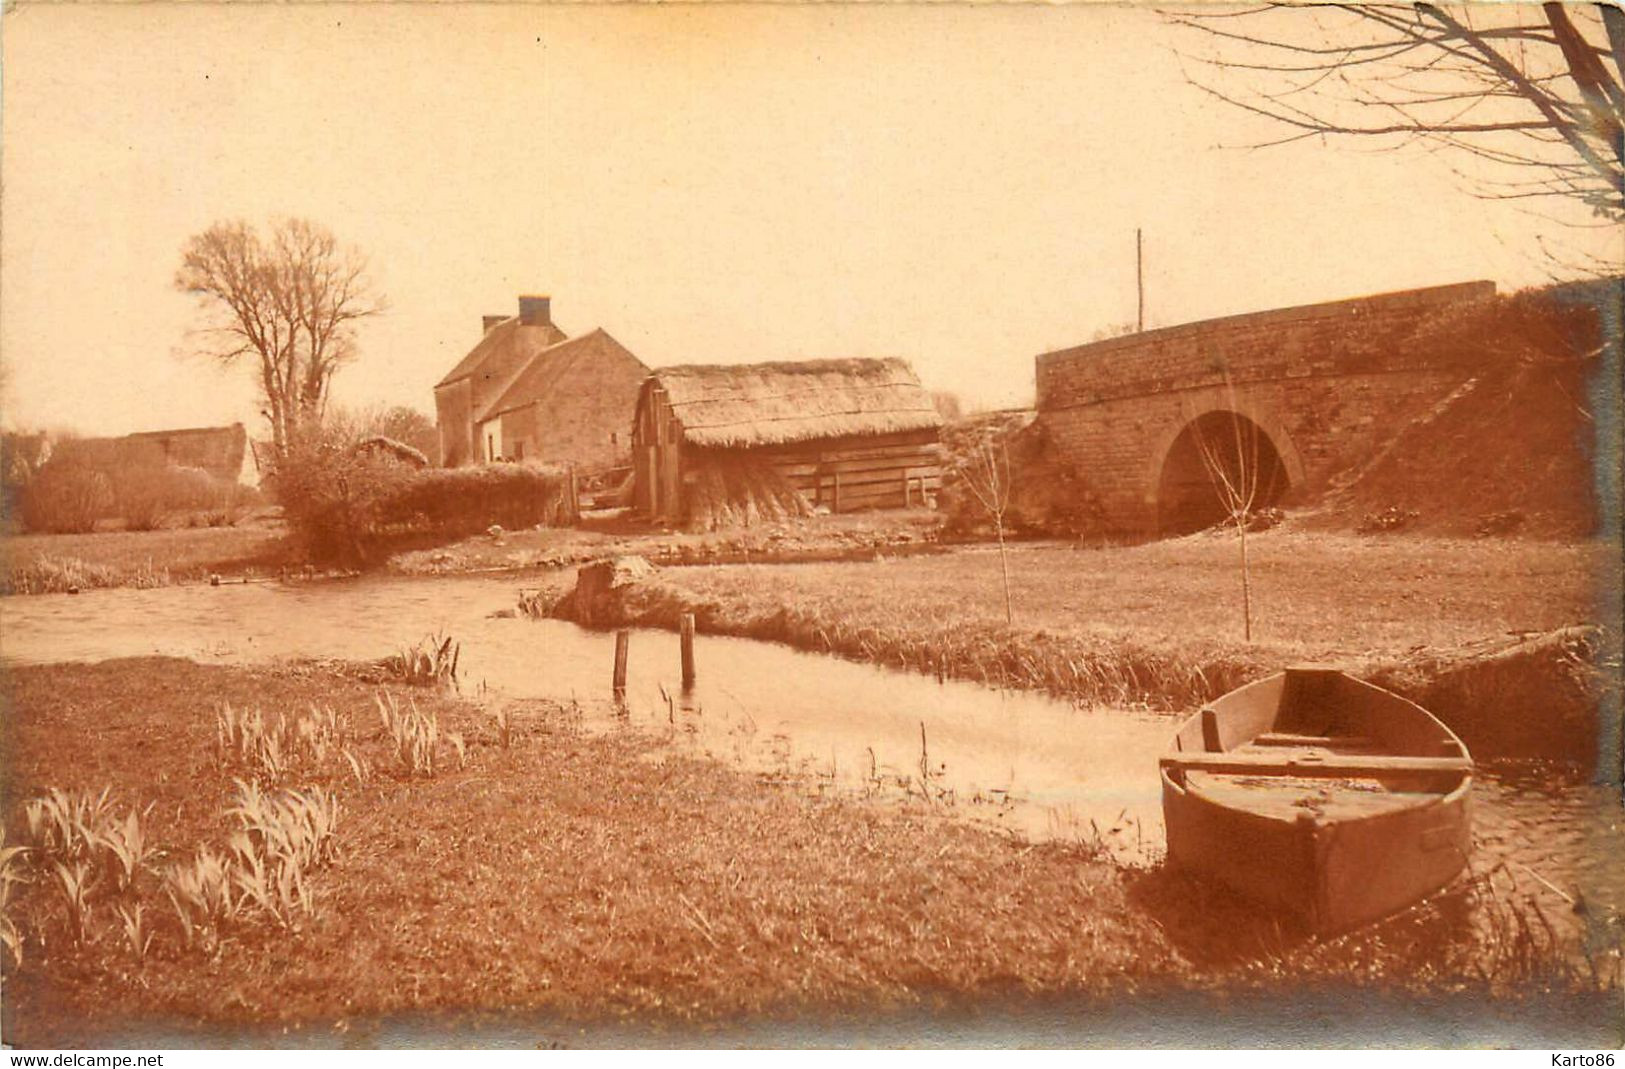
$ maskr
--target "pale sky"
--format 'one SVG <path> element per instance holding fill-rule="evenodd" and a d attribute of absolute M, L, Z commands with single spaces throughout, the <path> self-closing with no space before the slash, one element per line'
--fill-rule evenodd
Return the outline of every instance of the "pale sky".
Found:
<path fill-rule="evenodd" d="M 988 406 L 1031 402 L 1034 356 L 1134 318 L 1134 227 L 1145 227 L 1148 325 L 1483 277 L 1510 287 L 1547 280 L 1536 238 L 1573 236 L 1552 221 L 1470 197 L 1444 158 L 1418 150 L 1379 153 L 1339 143 L 1254 151 L 1229 149 L 1279 132 L 1188 87 L 1169 45 L 1174 33 L 1150 10 L 1114 7 L 325 5 L 24 4 L 4 15 L 0 217 L 0 422 L 107 433 L 242 421 L 261 433 L 247 367 L 230 374 L 182 357 L 199 313 L 171 284 L 184 240 L 219 219 L 308 216 L 366 252 L 391 310 L 362 329 L 359 360 L 337 380 L 338 401 L 432 406 L 432 384 L 477 340 L 482 313 L 513 313 L 519 292 L 551 293 L 555 318 L 571 334 L 602 326 L 650 365 L 894 354 L 911 360 L 925 383 Z"/>

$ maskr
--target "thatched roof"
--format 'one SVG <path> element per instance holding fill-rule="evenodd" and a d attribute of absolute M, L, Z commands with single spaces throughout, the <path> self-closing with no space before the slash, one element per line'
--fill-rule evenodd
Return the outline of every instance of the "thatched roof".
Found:
<path fill-rule="evenodd" d="M 603 329 L 598 327 L 589 333 L 553 344 L 533 354 L 526 365 L 497 398 L 476 415 L 476 421 L 482 421 L 535 402 L 548 396 L 567 370 L 581 361 L 602 362 L 613 354 L 622 355 L 642 367 L 641 362 Z"/>
<path fill-rule="evenodd" d="M 223 427 L 191 428 L 137 433 L 115 438 L 80 438 L 64 439 L 54 444 L 53 454 L 66 461 L 109 472 L 137 467 L 181 466 L 199 468 L 220 479 L 236 482 L 241 477 L 247 444 L 246 431 L 240 423 Z"/>
<path fill-rule="evenodd" d="M 664 390 L 671 409 L 683 428 L 685 441 L 706 447 L 733 448 L 790 443 L 825 438 L 884 434 L 940 427 L 941 420 L 930 396 L 906 361 L 895 358 L 877 359 L 844 359 L 733 365 L 689 365 L 658 369 L 650 382 Z"/>

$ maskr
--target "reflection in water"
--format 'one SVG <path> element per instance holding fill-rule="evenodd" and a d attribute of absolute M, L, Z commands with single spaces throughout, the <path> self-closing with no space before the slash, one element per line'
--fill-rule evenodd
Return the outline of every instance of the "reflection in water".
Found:
<path fill-rule="evenodd" d="M 852 787 L 874 786 L 953 799 L 956 812 L 1010 827 L 1028 836 L 1104 840 L 1122 860 L 1147 861 L 1161 854 L 1163 836 L 1155 761 L 1175 723 L 1169 715 L 1121 710 L 1083 710 L 1034 694 L 933 679 L 746 640 L 701 636 L 696 643 L 699 679 L 693 693 L 681 694 L 677 636 L 643 630 L 633 635 L 625 715 L 634 724 L 672 729 L 682 743 L 749 769 L 807 772 Z M 578 698 L 607 724 L 612 638 L 561 622 L 492 617 L 515 603 L 516 583 L 510 578 L 465 577 L 430 579 L 382 578 L 288 587 L 273 585 L 198 586 L 0 598 L 0 655 L 13 664 L 159 654 L 241 663 L 284 657 L 379 659 L 428 633 L 443 630 L 462 642 L 462 678 L 510 697 Z M 1617 791 L 1576 782 L 1571 771 L 1544 764 L 1509 762 L 1482 764 L 1473 791 L 1479 869 L 1504 861 L 1515 874 L 1533 874 L 1596 905 L 1625 906 L 1625 840 Z"/>

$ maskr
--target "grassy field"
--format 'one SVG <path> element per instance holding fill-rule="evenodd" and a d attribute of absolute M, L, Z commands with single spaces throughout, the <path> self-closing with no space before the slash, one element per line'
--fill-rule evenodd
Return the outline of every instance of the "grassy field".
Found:
<path fill-rule="evenodd" d="M 239 576 L 275 570 L 282 562 L 285 533 L 280 524 L 265 523 L 236 527 L 169 528 L 150 531 L 118 531 L 65 535 L 17 535 L 4 537 L 5 572 L 0 575 L 0 594 L 47 593 L 101 587 L 147 587 L 207 579 L 210 575 Z"/>
<path fill-rule="evenodd" d="M 1419 645 L 1450 646 L 1512 631 L 1535 631 L 1618 618 L 1603 614 L 1608 588 L 1618 597 L 1618 548 L 1599 544 L 1377 537 L 1273 531 L 1250 538 L 1254 644 L 1275 654 L 1313 658 L 1398 653 Z M 1129 639 L 1150 644 L 1233 643 L 1242 640 L 1242 601 L 1236 542 L 1232 536 L 1206 534 L 1130 547 L 1013 546 L 1009 558 L 1015 625 L 1032 631 Z M 1005 623 L 1000 560 L 994 548 L 976 550 L 870 563 L 716 567 L 666 573 L 667 577 L 705 597 L 781 602 L 882 627 L 934 626 L 946 621 L 975 627 Z"/>
<path fill-rule="evenodd" d="M 572 709 L 536 703 L 496 710 L 417 690 L 416 708 L 439 719 L 438 763 L 432 775 L 386 730 L 377 705 L 381 688 L 409 710 L 405 694 L 366 671 L 313 666 L 237 669 L 158 659 L 12 670 L 5 719 L 4 844 L 31 848 L 8 859 L 6 929 L 21 937 L 21 965 L 5 952 L 5 1040 L 22 1046 L 112 1045 L 135 1029 L 187 1044 L 243 1034 L 274 1045 L 291 1029 L 317 1042 L 368 1042 L 391 1017 L 438 1031 L 506 1015 L 567 1037 L 573 1024 L 620 1020 L 658 1029 L 717 1029 L 766 1020 L 853 1022 L 925 1009 L 969 1014 L 990 1006 L 1153 1007 L 1175 991 L 1223 998 L 1230 1012 L 1307 992 L 1380 991 L 1473 1005 L 1484 996 L 1514 997 L 1525 1012 L 1552 991 L 1560 1007 L 1600 1021 L 1619 979 L 1542 942 L 1537 928 L 1471 923 L 1505 909 L 1482 884 L 1469 884 L 1351 938 L 1312 940 L 1170 871 L 1121 871 L 1080 846 L 1030 845 L 953 821 L 915 799 L 829 795 L 817 781 L 756 778 L 668 751 L 657 739 L 625 729 L 590 735 Z M 212 921 L 202 925 L 181 880 L 207 844 L 217 856 L 255 856 L 249 832 L 228 847 L 249 806 L 234 779 L 256 780 L 267 798 L 286 785 L 338 800 L 330 839 L 281 910 L 242 862 Z M 331 711 L 329 751 L 294 746 L 279 774 L 216 743 L 220 703 L 296 716 L 318 704 Z M 112 791 L 114 821 L 76 855 L 49 832 L 28 833 L 28 807 L 50 788 Z M 132 874 L 118 859 L 129 853 L 131 810 L 145 842 Z"/>

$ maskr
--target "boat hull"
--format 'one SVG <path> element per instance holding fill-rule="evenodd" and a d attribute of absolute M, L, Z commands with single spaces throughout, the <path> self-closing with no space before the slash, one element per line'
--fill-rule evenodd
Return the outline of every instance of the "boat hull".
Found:
<path fill-rule="evenodd" d="M 1206 876 L 1267 907 L 1296 915 L 1305 925 L 1322 932 L 1348 930 L 1395 912 L 1449 883 L 1465 865 L 1471 845 L 1470 762 L 1460 741 L 1432 716 L 1409 702 L 1336 672 L 1339 679 L 1293 680 L 1290 671 L 1218 700 L 1185 724 L 1162 768 L 1162 790 L 1169 859 L 1180 866 Z M 1388 730 L 1368 751 L 1378 756 L 1355 758 L 1284 752 L 1274 774 L 1250 775 L 1249 762 L 1267 762 L 1277 750 L 1253 742 L 1281 725 L 1319 730 Z M 1346 786 L 1334 773 L 1314 765 L 1342 761 L 1375 778 L 1369 792 L 1381 791 L 1380 804 L 1357 805 L 1341 818 L 1335 805 L 1306 804 Z M 1333 723 L 1306 720 L 1301 699 L 1316 695 L 1334 710 Z M 1224 753 L 1241 771 L 1222 765 Z"/>

